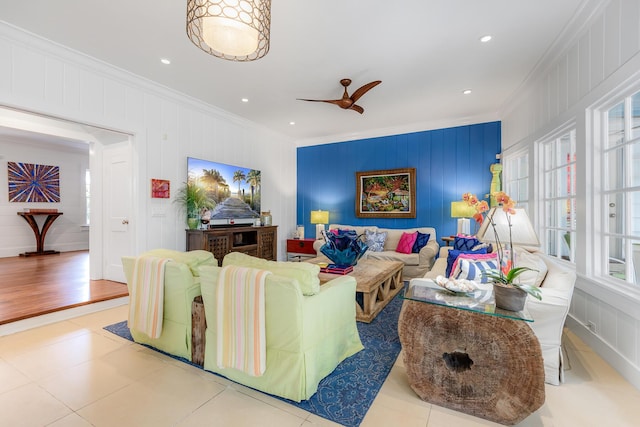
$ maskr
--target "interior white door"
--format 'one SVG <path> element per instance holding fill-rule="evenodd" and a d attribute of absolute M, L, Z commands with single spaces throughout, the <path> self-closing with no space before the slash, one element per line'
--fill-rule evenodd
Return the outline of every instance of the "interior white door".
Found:
<path fill-rule="evenodd" d="M 105 223 L 103 228 L 104 232 L 104 265 L 105 279 L 114 281 L 125 282 L 121 259 L 122 255 L 131 255 L 133 251 L 133 225 L 131 221 L 132 189 L 131 145 L 127 142 L 104 147 L 103 166 L 103 216 Z"/>

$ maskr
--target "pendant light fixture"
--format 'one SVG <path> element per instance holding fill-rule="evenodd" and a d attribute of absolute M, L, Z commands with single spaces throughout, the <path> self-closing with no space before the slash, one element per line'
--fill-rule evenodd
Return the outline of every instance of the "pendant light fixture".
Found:
<path fill-rule="evenodd" d="M 214 56 L 233 61 L 254 61 L 264 56 L 269 52 L 270 34 L 271 0 L 187 0 L 187 23 L 186 28 L 189 39 L 202 50 Z"/>

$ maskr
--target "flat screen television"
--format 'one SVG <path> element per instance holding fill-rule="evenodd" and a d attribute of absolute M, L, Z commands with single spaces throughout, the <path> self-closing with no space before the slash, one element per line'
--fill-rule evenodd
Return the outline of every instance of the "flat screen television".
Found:
<path fill-rule="evenodd" d="M 261 174 L 259 170 L 194 158 L 187 157 L 188 182 L 202 187 L 213 204 L 212 208 L 199 213 L 204 220 L 209 219 L 209 226 L 241 225 L 254 224 L 260 216 L 261 190 Z"/>

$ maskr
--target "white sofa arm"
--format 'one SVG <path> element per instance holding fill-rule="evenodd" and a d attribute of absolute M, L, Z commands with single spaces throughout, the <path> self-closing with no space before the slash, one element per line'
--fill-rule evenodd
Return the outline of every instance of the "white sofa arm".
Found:
<path fill-rule="evenodd" d="M 439 254 L 439 258 L 444 258 L 445 260 L 448 256 L 449 251 L 453 249 L 453 247 L 449 246 L 442 246 L 444 247 L 440 247 Z"/>
<path fill-rule="evenodd" d="M 323 254 L 320 252 L 320 248 L 326 243 L 324 239 L 318 239 L 314 241 L 313 246 L 313 247 L 316 252 L 317 256 L 321 256 Z"/>
<path fill-rule="evenodd" d="M 419 255 L 419 264 L 428 266 L 430 270 L 435 261 L 436 253 L 437 255 L 440 247 L 435 238 L 430 238 L 427 244 L 420 250 Z"/>
<path fill-rule="evenodd" d="M 530 325 L 542 346 L 560 346 L 562 333 L 566 317 L 568 313 L 571 297 L 571 293 L 566 291 L 561 291 L 557 289 L 545 289 L 544 286 L 540 288 L 542 295 L 542 300 L 538 300 L 530 296 L 527 297 L 526 307 L 530 314 L 534 320 Z"/>

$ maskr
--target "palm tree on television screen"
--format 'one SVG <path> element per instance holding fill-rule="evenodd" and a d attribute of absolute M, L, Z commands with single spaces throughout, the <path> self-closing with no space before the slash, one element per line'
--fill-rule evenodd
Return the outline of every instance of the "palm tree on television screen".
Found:
<path fill-rule="evenodd" d="M 246 179 L 246 177 L 245 173 L 241 170 L 236 170 L 234 173 L 233 178 L 233 182 L 237 182 L 238 184 L 238 198 L 242 199 L 241 187 L 241 183 Z"/>

